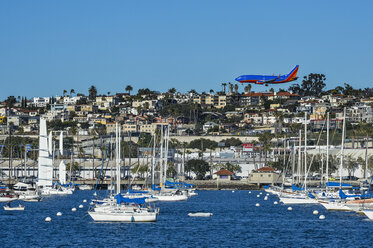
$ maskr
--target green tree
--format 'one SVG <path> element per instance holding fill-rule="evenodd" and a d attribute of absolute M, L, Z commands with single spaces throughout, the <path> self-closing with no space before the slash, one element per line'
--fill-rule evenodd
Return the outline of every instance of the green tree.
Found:
<path fill-rule="evenodd" d="M 168 90 L 168 93 L 172 95 L 174 95 L 176 93 L 176 89 L 174 88 L 172 88 Z"/>
<path fill-rule="evenodd" d="M 188 146 L 189 148 L 200 149 L 201 151 L 205 151 L 207 149 L 205 148 L 214 149 L 217 147 L 217 142 L 208 139 L 204 139 L 202 138 L 200 139 L 196 139 L 190 142 L 189 146 Z"/>
<path fill-rule="evenodd" d="M 79 163 L 77 162 L 73 162 L 73 165 L 71 169 L 71 171 L 74 175 L 74 171 L 75 172 L 79 170 Z M 66 164 L 66 171 L 70 171 L 70 167 L 71 163 L 69 162 L 67 163 Z"/>
<path fill-rule="evenodd" d="M 324 82 L 326 78 L 324 74 L 323 74 L 312 73 L 307 76 L 304 76 L 304 78 L 301 85 L 297 84 L 293 84 L 293 85 L 289 87 L 289 91 L 291 91 L 302 96 L 315 96 L 319 97 L 323 94 L 323 90 L 326 85 Z"/>
<path fill-rule="evenodd" d="M 15 97 L 13 96 L 9 96 L 6 101 L 6 106 L 10 108 L 14 106 L 14 105 L 17 101 Z"/>
<path fill-rule="evenodd" d="M 232 164 L 228 162 L 228 163 L 225 164 L 225 169 L 226 169 L 236 174 L 237 173 L 243 172 L 242 171 L 241 166 L 240 166 L 237 164 Z"/>
<path fill-rule="evenodd" d="M 91 101 L 95 100 L 97 95 L 97 91 L 96 87 L 92 85 L 89 89 L 89 98 Z"/>
<path fill-rule="evenodd" d="M 197 177 L 198 180 L 204 179 L 203 178 L 208 171 L 210 171 L 210 167 L 208 163 L 205 161 L 201 159 L 194 159 L 187 161 L 187 163 L 185 169 L 187 171 L 191 171 L 195 173 Z"/>
<path fill-rule="evenodd" d="M 74 93 L 75 95 L 75 90 L 73 88 L 72 90 L 71 88 L 70 93 L 71 98 Z"/>
<path fill-rule="evenodd" d="M 125 87 L 125 91 L 127 91 L 129 95 L 130 95 L 130 94 L 133 89 L 134 88 L 130 85 L 128 85 Z"/>
<path fill-rule="evenodd" d="M 270 143 L 274 135 L 269 132 L 266 132 L 259 134 L 258 138 L 259 142 L 263 144 L 263 149 L 265 153 L 265 164 L 267 164 L 267 159 L 268 151 L 270 151 L 271 144 Z"/>
<path fill-rule="evenodd" d="M 227 83 L 223 83 L 221 84 L 223 87 L 224 95 L 226 93 L 226 89 Z"/>
<path fill-rule="evenodd" d="M 359 164 L 357 160 L 350 155 L 344 157 L 344 162 L 343 166 L 347 169 L 349 176 L 354 175 L 355 170 L 358 168 Z"/>

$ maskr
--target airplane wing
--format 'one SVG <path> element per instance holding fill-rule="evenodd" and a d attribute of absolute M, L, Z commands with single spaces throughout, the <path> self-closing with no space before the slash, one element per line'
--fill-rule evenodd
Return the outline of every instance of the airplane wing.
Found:
<path fill-rule="evenodd" d="M 257 84 L 269 84 L 274 82 L 281 76 L 277 76 L 279 77 L 269 80 L 263 80 L 257 81 Z"/>

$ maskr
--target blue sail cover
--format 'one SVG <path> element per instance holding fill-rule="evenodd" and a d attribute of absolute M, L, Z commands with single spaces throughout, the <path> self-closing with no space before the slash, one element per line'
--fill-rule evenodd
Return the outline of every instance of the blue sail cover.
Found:
<path fill-rule="evenodd" d="M 292 185 L 292 190 L 295 191 L 304 191 L 304 188 L 299 188 L 293 184 Z"/>
<path fill-rule="evenodd" d="M 314 199 L 315 199 L 315 196 L 310 192 L 309 191 L 308 196 L 309 198 Z"/>
<path fill-rule="evenodd" d="M 341 188 L 339 191 L 339 195 L 341 199 L 345 199 L 349 197 L 359 197 L 362 195 L 346 195 L 342 190 Z"/>
<path fill-rule="evenodd" d="M 146 199 L 145 197 L 139 198 L 131 198 L 133 199 L 125 197 L 124 197 L 120 194 L 119 194 L 115 196 L 116 201 L 117 199 L 117 204 L 126 203 L 132 203 L 141 204 L 145 204 L 145 199 Z"/>
<path fill-rule="evenodd" d="M 327 185 L 325 186 L 330 187 L 340 187 L 340 183 L 338 182 L 329 182 L 325 184 Z M 342 187 L 352 187 L 352 186 L 351 184 L 343 183 L 342 182 Z"/>
<path fill-rule="evenodd" d="M 186 187 L 190 188 L 194 187 L 194 184 L 190 184 L 183 182 L 182 181 L 182 185 Z"/>
<path fill-rule="evenodd" d="M 191 188 L 195 185 L 194 184 L 190 184 L 183 182 L 176 182 L 166 181 L 165 184 L 165 186 L 169 187 L 184 188 Z"/>
<path fill-rule="evenodd" d="M 154 190 L 159 190 L 160 192 L 161 188 L 154 184 L 152 186 L 153 191 Z"/>

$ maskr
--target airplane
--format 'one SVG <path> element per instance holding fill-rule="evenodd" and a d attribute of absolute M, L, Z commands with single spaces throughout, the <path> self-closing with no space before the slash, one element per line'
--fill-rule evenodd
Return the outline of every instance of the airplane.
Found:
<path fill-rule="evenodd" d="M 268 84 L 276 84 L 285 83 L 297 80 L 298 79 L 297 74 L 300 65 L 296 65 L 292 71 L 289 74 L 285 75 L 280 75 L 276 76 L 274 75 L 270 76 L 266 75 L 242 75 L 236 78 L 235 80 L 241 83 L 252 83 L 261 85 L 266 84 L 264 85 L 268 86 Z"/>

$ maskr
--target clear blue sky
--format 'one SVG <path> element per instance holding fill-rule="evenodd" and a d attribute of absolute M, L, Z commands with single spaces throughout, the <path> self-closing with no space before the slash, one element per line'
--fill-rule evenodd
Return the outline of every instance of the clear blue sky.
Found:
<path fill-rule="evenodd" d="M 300 77 L 313 73 L 324 73 L 327 78 L 327 88 L 333 88 L 346 82 L 356 88 L 373 87 L 372 71 L 373 67 L 373 1 L 251 1 L 243 0 L 227 1 L 209 0 L 115 1 L 71 0 L 57 1 L 49 0 L 17 1 L 0 1 L 0 101 L 10 95 L 19 96 L 46 96 L 61 95 L 64 89 L 87 94 L 90 85 L 95 85 L 100 94 L 122 92 L 128 83 L 136 90 L 142 88 L 164 91 L 174 87 L 182 93 L 194 88 L 198 91 L 221 90 L 222 82 L 234 82 L 234 78 L 242 74 L 286 74 L 296 65 L 300 65 Z M 254 90 L 263 90 L 266 86 L 254 86 Z M 287 88 L 289 83 L 278 87 Z"/>

